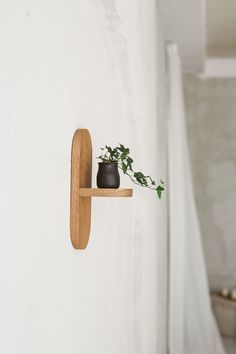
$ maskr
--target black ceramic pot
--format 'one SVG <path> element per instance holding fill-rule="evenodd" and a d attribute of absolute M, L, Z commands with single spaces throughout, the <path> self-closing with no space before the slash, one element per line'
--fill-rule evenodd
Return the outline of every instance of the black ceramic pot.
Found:
<path fill-rule="evenodd" d="M 97 187 L 100 188 L 119 188 L 120 184 L 120 176 L 118 170 L 118 166 L 117 162 L 102 162 L 98 163 L 99 166 L 97 176 Z"/>

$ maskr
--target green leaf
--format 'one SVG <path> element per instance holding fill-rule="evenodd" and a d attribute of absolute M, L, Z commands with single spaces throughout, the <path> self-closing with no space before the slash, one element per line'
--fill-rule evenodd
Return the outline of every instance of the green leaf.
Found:
<path fill-rule="evenodd" d="M 136 177 L 136 179 L 138 182 L 138 184 L 139 182 L 142 186 L 143 184 L 142 180 L 138 177 Z"/>
<path fill-rule="evenodd" d="M 130 165 L 131 164 L 133 163 L 133 159 L 131 157 L 127 157 L 127 161 Z"/>
<path fill-rule="evenodd" d="M 158 189 L 156 189 L 159 199 L 161 199 L 161 191 Z"/>
<path fill-rule="evenodd" d="M 107 146 L 106 147 L 108 151 L 108 152 L 112 154 L 112 150 L 111 147 Z"/>
<path fill-rule="evenodd" d="M 148 186 L 148 183 L 146 179 L 144 179 L 143 182 L 145 186 Z"/>
<path fill-rule="evenodd" d="M 124 173 L 124 175 L 127 171 L 127 166 L 123 161 L 122 164 L 122 169 Z"/>
<path fill-rule="evenodd" d="M 120 147 L 117 148 L 122 152 L 124 152 L 125 148 L 124 145 L 120 144 L 119 143 Z"/>
<path fill-rule="evenodd" d="M 162 193 L 165 189 L 161 186 L 159 185 L 156 189 L 156 191 L 158 195 L 159 199 L 160 197 L 161 199 Z"/>

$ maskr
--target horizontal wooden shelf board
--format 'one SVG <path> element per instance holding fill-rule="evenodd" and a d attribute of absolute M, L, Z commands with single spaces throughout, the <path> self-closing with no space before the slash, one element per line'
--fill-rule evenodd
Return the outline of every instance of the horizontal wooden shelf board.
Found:
<path fill-rule="evenodd" d="M 122 188 L 114 189 L 94 188 L 81 188 L 80 187 L 79 192 L 80 197 L 132 197 L 133 194 L 133 190 L 131 189 L 120 189 Z"/>

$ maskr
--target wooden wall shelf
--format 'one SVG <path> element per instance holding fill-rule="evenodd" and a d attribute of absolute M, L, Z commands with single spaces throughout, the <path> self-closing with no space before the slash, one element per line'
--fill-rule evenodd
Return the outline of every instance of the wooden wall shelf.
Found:
<path fill-rule="evenodd" d="M 92 144 L 90 134 L 87 129 L 77 129 L 73 138 L 71 156 L 71 192 L 70 215 L 70 233 L 72 245 L 76 249 L 85 249 L 88 243 L 89 239 L 91 220 L 91 197 L 132 197 L 133 189 L 109 189 L 91 188 L 92 168 Z"/>
<path fill-rule="evenodd" d="M 79 191 L 79 195 L 82 197 L 132 197 L 132 189 L 119 189 L 121 188 L 115 189 L 111 189 L 93 188 L 80 188 Z"/>

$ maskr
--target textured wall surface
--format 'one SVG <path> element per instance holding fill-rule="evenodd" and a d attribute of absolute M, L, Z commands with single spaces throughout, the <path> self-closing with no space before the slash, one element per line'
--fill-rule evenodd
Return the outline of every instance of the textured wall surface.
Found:
<path fill-rule="evenodd" d="M 236 141 L 235 137 L 236 129 L 236 79 L 218 79 L 214 78 L 208 79 L 199 78 L 193 75 L 185 76 L 185 91 L 189 139 L 191 154 L 196 197 L 202 232 L 208 271 L 211 288 L 216 289 L 223 286 L 236 286 L 236 259 L 235 255 L 236 247 L 236 219 L 235 215 L 236 197 Z"/>
<path fill-rule="evenodd" d="M 100 146 L 122 142 L 130 147 L 137 168 L 158 178 L 165 178 L 165 65 L 164 48 L 160 34 L 159 21 L 155 0 L 100 0 L 42 0 L 11 0 L 0 3 L 0 158 L 1 162 L 0 187 L 1 232 L 0 263 L 0 352 L 6 354 L 166 354 L 167 249 L 165 199 L 160 202 L 154 192 L 134 187 L 134 198 L 99 198 L 93 200 L 91 234 L 89 245 L 85 251 L 76 251 L 72 248 L 69 234 L 70 158 L 72 136 L 76 128 L 85 127 L 90 130 L 94 149 L 93 183 L 95 179 L 97 165 L 96 158 Z M 122 186 L 129 186 L 128 179 L 122 179 Z"/>

